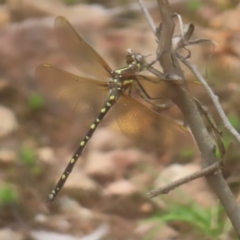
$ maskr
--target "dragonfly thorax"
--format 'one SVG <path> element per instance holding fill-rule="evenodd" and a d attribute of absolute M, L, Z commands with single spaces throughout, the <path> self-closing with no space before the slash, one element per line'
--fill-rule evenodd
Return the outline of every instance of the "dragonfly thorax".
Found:
<path fill-rule="evenodd" d="M 116 78 L 111 78 L 109 81 L 108 86 L 109 90 L 115 89 L 118 90 L 122 90 L 123 86 L 123 83 L 121 79 L 122 75 L 120 78 L 119 74 Z"/>
<path fill-rule="evenodd" d="M 125 78 L 125 76 L 121 75 L 120 75 L 116 74 L 118 75 L 114 75 L 118 77 L 114 78 L 111 78 L 108 83 L 108 87 L 111 93 L 112 90 L 118 91 L 123 93 L 124 92 L 129 88 L 130 88 L 133 83 L 134 80 L 130 78 Z"/>

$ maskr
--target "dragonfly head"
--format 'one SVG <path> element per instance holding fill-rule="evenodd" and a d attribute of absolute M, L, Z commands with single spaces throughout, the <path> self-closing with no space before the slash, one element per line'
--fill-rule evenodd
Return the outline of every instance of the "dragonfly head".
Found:
<path fill-rule="evenodd" d="M 145 68 L 147 64 L 146 65 L 145 57 L 138 53 L 133 53 L 131 49 L 128 49 L 127 52 L 126 61 L 127 65 L 131 65 L 136 66 L 135 71 L 140 72 L 138 71 L 142 71 Z"/>

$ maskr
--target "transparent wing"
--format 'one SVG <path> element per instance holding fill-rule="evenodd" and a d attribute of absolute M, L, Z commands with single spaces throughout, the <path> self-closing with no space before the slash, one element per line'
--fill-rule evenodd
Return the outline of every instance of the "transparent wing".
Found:
<path fill-rule="evenodd" d="M 134 141 L 146 146 L 151 145 L 157 146 L 162 149 L 171 145 L 172 146 L 178 148 L 182 146 L 187 146 L 188 143 L 192 141 L 191 138 L 191 134 L 181 125 L 163 116 L 152 111 L 148 108 L 136 100 L 128 96 L 124 95 L 119 100 L 116 105 L 114 109 L 114 113 L 116 117 L 118 125 L 123 134 Z M 186 140 L 186 144 L 184 143 L 184 139 Z"/>
<path fill-rule="evenodd" d="M 173 96 L 174 92 L 172 88 L 171 89 L 171 84 L 166 81 L 154 76 L 136 75 L 136 77 L 137 81 L 141 84 L 144 89 L 148 94 L 151 97 L 157 99 L 167 98 L 171 99 Z M 197 81 L 189 80 L 187 80 L 186 83 L 189 89 L 189 91 L 195 95 L 196 93 L 198 96 L 198 92 L 202 91 L 203 88 L 201 83 Z M 156 82 L 158 83 L 153 83 Z"/>
<path fill-rule="evenodd" d="M 72 64 L 83 73 L 93 78 L 101 80 L 108 81 L 110 77 L 111 69 L 105 61 L 86 41 L 78 34 L 66 18 L 60 16 L 55 19 L 54 25 L 58 41 L 68 57 Z"/>
<path fill-rule="evenodd" d="M 167 98 L 171 98 L 172 94 L 173 94 L 170 87 L 169 87 L 168 83 L 167 83 L 159 78 L 154 76 L 136 75 L 136 78 L 137 80 L 142 86 L 149 96 L 156 99 Z M 154 82 L 158 82 L 159 83 L 154 83 Z"/>
<path fill-rule="evenodd" d="M 36 76 L 44 90 L 49 95 L 59 99 L 61 101 L 68 104 L 71 108 L 83 114 L 92 114 L 96 115 L 104 104 L 107 98 L 108 94 L 108 90 L 107 83 L 75 75 L 72 74 L 54 67 L 48 64 L 44 64 L 39 66 L 36 70 Z"/>

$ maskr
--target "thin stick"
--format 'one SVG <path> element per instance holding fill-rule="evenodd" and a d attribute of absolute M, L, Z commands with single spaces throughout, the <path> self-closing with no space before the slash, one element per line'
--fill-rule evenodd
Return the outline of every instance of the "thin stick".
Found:
<path fill-rule="evenodd" d="M 224 124 L 224 126 L 235 139 L 240 143 L 240 136 L 236 130 L 231 124 L 228 119 L 222 108 L 222 107 L 219 102 L 218 96 L 215 95 L 209 86 L 206 82 L 206 81 L 200 73 L 195 65 L 189 62 L 187 59 L 181 58 L 181 60 L 194 74 L 201 83 L 202 83 L 208 94 L 212 100 Z"/>
<path fill-rule="evenodd" d="M 166 185 L 158 188 L 149 192 L 148 195 L 152 198 L 157 196 L 161 194 L 166 194 L 172 190 L 180 186 L 196 179 L 207 175 L 216 171 L 217 170 L 219 170 L 220 172 L 221 164 L 220 162 L 217 162 L 212 165 L 208 167 L 194 173 L 180 179 Z"/>
<path fill-rule="evenodd" d="M 155 36 L 156 28 L 155 24 L 154 22 L 148 11 L 144 5 L 143 1 L 142 0 L 138 0 L 140 6 L 150 26 L 150 27 L 152 30 Z"/>

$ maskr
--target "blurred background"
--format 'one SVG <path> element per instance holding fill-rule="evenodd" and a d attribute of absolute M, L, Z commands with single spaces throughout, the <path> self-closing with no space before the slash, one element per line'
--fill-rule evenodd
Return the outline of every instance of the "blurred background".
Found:
<path fill-rule="evenodd" d="M 58 44 L 54 34 L 53 23 L 56 16 L 65 16 L 86 41 L 91 44 L 113 69 L 125 66 L 126 49 L 130 48 L 144 55 L 150 55 L 147 61 L 155 60 L 156 41 L 136 1 L 130 0 L 108 1 L 84 0 L 0 0 L 0 7 L 0 240 L 45 239 L 53 240 L 97 239 L 234 239 L 231 227 L 218 201 L 203 179 L 199 179 L 180 187 L 167 195 L 160 196 L 153 200 L 148 198 L 147 194 L 150 190 L 194 172 L 201 168 L 201 161 L 196 145 L 188 143 L 185 149 L 173 148 L 159 149 L 156 143 L 152 146 L 148 144 L 143 148 L 126 138 L 119 132 L 112 132 L 111 127 L 101 127 L 96 131 L 64 187 L 53 203 L 46 205 L 45 200 L 55 185 L 89 127 L 92 120 L 78 114 L 66 104 L 52 97 L 50 86 L 43 86 L 34 76 L 36 67 L 43 63 L 49 63 L 73 73 L 79 74 L 66 57 Z M 195 29 L 192 40 L 199 38 L 209 38 L 218 43 L 217 47 L 207 43 L 191 46 L 191 62 L 197 65 L 199 70 L 219 97 L 222 105 L 233 126 L 240 130 L 239 86 L 240 62 L 240 5 L 238 0 L 169 0 L 173 11 L 182 15 L 184 23 L 194 23 Z M 231 151 L 224 166 L 223 173 L 237 197 L 239 188 L 239 153 L 236 146 Z M 190 89 L 208 109 L 214 118 L 220 130 L 224 130 L 221 121 L 201 86 L 191 84 Z M 146 0 L 145 3 L 157 26 L 161 20 L 157 10 L 156 1 Z M 182 116 L 173 108 L 165 114 L 182 121 Z M 188 80 L 195 80 L 190 71 L 183 67 Z M 222 136 L 226 143 L 233 140 L 225 131 Z M 181 143 L 187 141 L 176 134 L 175 138 Z"/>

